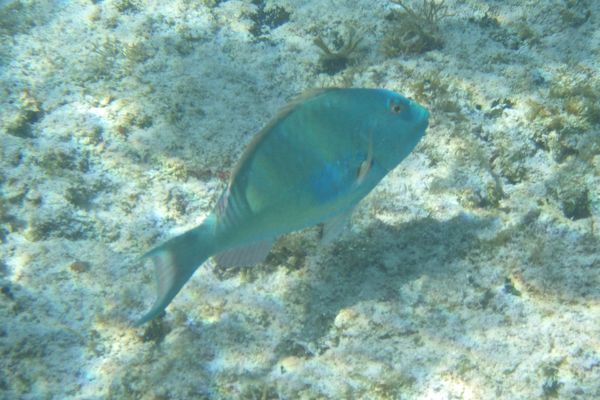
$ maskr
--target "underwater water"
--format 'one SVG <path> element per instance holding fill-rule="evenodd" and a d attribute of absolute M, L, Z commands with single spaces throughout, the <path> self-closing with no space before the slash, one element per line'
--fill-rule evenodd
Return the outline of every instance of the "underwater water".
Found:
<path fill-rule="evenodd" d="M 592 399 L 600 397 L 600 5 L 595 0 L 499 1 L 247 0 L 101 1 L 1 0 L 0 5 L 0 399 Z M 132 324 L 147 311 L 156 297 L 153 269 L 139 258 L 148 250 L 198 225 L 214 209 L 238 160 L 253 138 L 293 97 L 309 88 L 384 88 L 411 98 L 429 110 L 429 127 L 417 147 L 356 206 L 346 229 L 333 241 L 323 241 L 319 226 L 281 236 L 263 263 L 250 267 L 223 267 L 210 260 L 197 270 L 162 315 L 139 327 Z M 365 170 L 362 163 L 354 173 L 361 179 Z"/>

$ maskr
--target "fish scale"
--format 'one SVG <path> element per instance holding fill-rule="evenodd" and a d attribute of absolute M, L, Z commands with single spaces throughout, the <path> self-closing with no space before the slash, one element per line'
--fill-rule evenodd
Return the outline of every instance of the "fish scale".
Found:
<path fill-rule="evenodd" d="M 424 134 L 428 124 L 428 111 L 415 102 L 389 90 L 353 88 L 349 89 L 327 89 L 308 92 L 290 103 L 259 132 L 248 146 L 234 169 L 229 183 L 212 213 L 197 227 L 149 251 L 144 257 L 151 260 L 156 270 L 158 296 L 151 309 L 139 320 L 138 324 L 149 321 L 164 310 L 199 266 L 212 256 L 222 265 L 245 265 L 258 263 L 266 256 L 274 239 L 281 235 L 323 222 L 327 232 L 333 232 L 361 199 L 367 195 L 383 177 L 410 153 Z"/>

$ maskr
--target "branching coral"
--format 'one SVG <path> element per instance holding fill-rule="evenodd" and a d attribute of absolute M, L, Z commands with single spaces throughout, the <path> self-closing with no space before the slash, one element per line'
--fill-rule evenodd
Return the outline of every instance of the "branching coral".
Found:
<path fill-rule="evenodd" d="M 314 44 L 321 49 L 321 55 L 319 60 L 323 71 L 329 74 L 334 74 L 344 69 L 356 51 L 359 45 L 362 40 L 362 36 L 359 35 L 354 28 L 350 28 L 345 42 L 337 51 L 333 51 L 328 47 L 320 36 L 314 39 Z"/>
<path fill-rule="evenodd" d="M 405 5 L 403 1 L 399 0 L 392 0 L 392 2 L 401 6 L 405 11 L 408 14 L 415 20 L 420 22 L 422 26 L 428 26 L 437 29 L 438 22 L 443 18 L 449 16 L 448 9 L 444 0 L 437 2 L 434 0 L 424 0 L 419 8 L 415 10 Z"/>
<path fill-rule="evenodd" d="M 439 29 L 439 22 L 450 15 L 444 0 L 437 1 L 433 0 L 423 0 L 418 7 L 408 7 L 403 0 L 392 0 L 392 2 L 402 7 L 402 11 L 396 10 L 392 11 L 386 18 L 397 23 L 384 40 L 384 49 L 387 55 L 394 56 L 400 53 L 409 53 L 416 54 L 443 47 L 443 43 Z"/>

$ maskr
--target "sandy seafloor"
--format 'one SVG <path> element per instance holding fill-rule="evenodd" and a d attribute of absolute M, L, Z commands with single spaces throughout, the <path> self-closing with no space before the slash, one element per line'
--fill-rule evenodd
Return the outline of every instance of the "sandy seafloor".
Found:
<path fill-rule="evenodd" d="M 383 0 L 329 1 L 312 0 L 260 1 L 23 1 L 0 1 L 0 399 L 473 399 L 600 399 L 600 3 L 596 1 L 447 1 L 449 15 L 438 23 L 442 46 L 430 51 L 396 51 L 399 6 Z M 154 301 L 153 270 L 137 260 L 147 249 L 196 225 L 210 211 L 232 168 L 252 136 L 294 95 L 308 88 L 329 86 L 386 87 L 416 99 L 431 110 L 430 128 L 417 149 L 358 205 L 347 232 L 330 246 L 319 243 L 317 228 L 282 237 L 265 263 L 252 268 L 220 269 L 209 262 L 197 271 L 160 320 L 136 329 L 130 325 Z M 345 69 L 327 72 L 314 39 L 319 35 L 331 48 L 339 47 L 353 28 L 363 39 Z"/>

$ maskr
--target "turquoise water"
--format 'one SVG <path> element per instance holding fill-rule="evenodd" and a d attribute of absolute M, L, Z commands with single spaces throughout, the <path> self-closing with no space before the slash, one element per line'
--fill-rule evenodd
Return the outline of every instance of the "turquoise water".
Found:
<path fill-rule="evenodd" d="M 454 1 L 438 2 L 344 1 L 40 1 L 0 1 L 0 398 L 5 399 L 375 399 L 600 398 L 600 184 L 600 6 L 595 1 Z M 221 268 L 210 262 L 200 268 L 162 317 L 143 327 L 131 326 L 155 299 L 153 271 L 138 259 L 146 250 L 197 225 L 212 209 L 242 151 L 256 133 L 296 94 L 313 87 L 387 87 L 427 106 L 431 123 L 420 145 L 359 204 L 347 229 L 333 243 L 321 243 L 319 226 L 278 239 L 265 262 L 250 268 Z"/>

